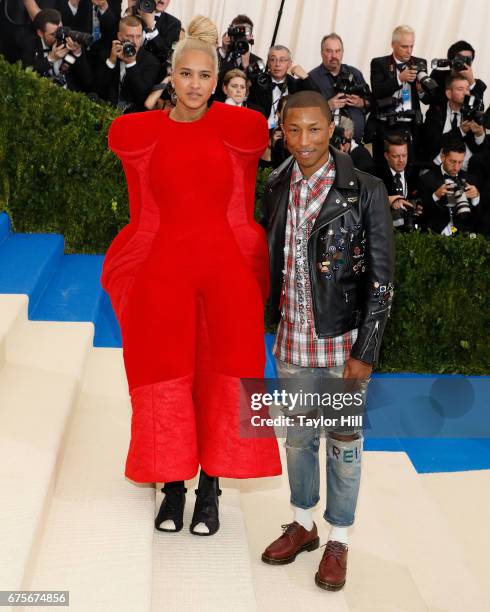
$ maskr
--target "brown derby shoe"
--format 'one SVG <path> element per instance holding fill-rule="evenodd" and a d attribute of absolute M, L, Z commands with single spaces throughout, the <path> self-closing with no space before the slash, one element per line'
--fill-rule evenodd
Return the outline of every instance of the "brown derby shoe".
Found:
<path fill-rule="evenodd" d="M 262 555 L 262 561 L 267 564 L 278 565 L 288 564 L 293 562 L 298 554 L 304 551 L 313 551 L 319 547 L 319 539 L 316 525 L 314 523 L 312 528 L 309 532 L 295 520 L 293 523 L 282 525 L 283 530 L 283 534 L 268 546 Z"/>
<path fill-rule="evenodd" d="M 346 581 L 347 561 L 348 547 L 344 544 L 336 541 L 328 540 L 318 571 L 315 576 L 315 583 L 321 588 L 326 590 L 335 591 L 342 589 Z"/>

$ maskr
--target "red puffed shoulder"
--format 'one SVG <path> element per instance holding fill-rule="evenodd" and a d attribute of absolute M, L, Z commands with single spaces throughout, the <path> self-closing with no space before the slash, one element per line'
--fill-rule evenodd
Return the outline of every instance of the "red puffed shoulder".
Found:
<path fill-rule="evenodd" d="M 213 117 L 224 141 L 228 145 L 236 150 L 246 153 L 255 153 L 259 156 L 267 148 L 269 141 L 269 134 L 267 121 L 261 113 L 250 109 L 238 107 L 217 102 L 213 103 L 214 110 Z"/>
<path fill-rule="evenodd" d="M 110 149 L 117 154 L 124 154 L 144 150 L 150 146 L 155 142 L 158 124 L 163 120 L 162 116 L 162 111 L 157 110 L 123 115 L 116 118 L 111 125 L 108 134 L 108 144 Z"/>

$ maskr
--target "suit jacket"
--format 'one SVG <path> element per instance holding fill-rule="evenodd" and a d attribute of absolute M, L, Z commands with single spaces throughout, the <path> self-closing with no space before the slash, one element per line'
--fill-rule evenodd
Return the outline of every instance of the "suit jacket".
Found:
<path fill-rule="evenodd" d="M 475 231 L 490 236 L 490 143 L 486 147 L 486 148 L 471 157 L 468 167 L 468 174 L 475 177 L 476 183 L 481 195 L 480 205 L 477 207 L 475 225 Z"/>
<path fill-rule="evenodd" d="M 26 34 L 23 40 L 21 56 L 22 65 L 25 67 L 31 66 L 39 75 L 49 78 L 52 65 L 48 60 L 41 39 L 37 34 L 31 32 Z M 65 76 L 68 89 L 76 91 L 89 92 L 92 88 L 92 75 L 87 58 L 86 52 L 82 50 L 82 54 L 69 69 Z"/>
<path fill-rule="evenodd" d="M 237 66 L 234 60 L 228 56 L 224 58 L 218 53 L 219 65 L 218 83 L 217 85 L 216 92 L 213 97 L 213 100 L 223 102 L 226 100 L 226 96 L 223 91 L 223 81 L 225 76 L 228 71 L 237 68 Z M 258 61 L 263 61 L 262 58 L 252 53 L 250 55 L 250 64 L 252 65 Z"/>
<path fill-rule="evenodd" d="M 86 32 L 91 34 L 93 30 L 93 5 L 91 0 L 80 0 L 76 15 L 73 15 L 67 0 L 55 0 L 55 8 L 61 13 L 63 25 L 75 30 Z M 104 14 L 98 13 L 102 35 L 104 35 L 104 30 L 111 28 L 116 31 L 121 12 L 121 0 L 108 0 L 109 8 Z"/>
<path fill-rule="evenodd" d="M 437 233 L 441 233 L 449 222 L 451 217 L 449 209 L 445 204 L 447 200 L 443 198 L 436 203 L 433 199 L 433 194 L 445 181 L 442 171 L 440 166 L 433 165 L 429 171 L 421 176 L 420 181 L 420 190 L 423 202 L 424 211 L 423 216 L 423 222 L 426 227 Z M 480 206 L 470 206 L 471 213 L 467 219 L 462 220 L 456 215 L 453 216 L 453 223 L 459 230 L 468 231 L 478 231 L 476 228 L 478 219 Z M 476 184 L 475 178 L 461 170 L 459 177 L 464 178 L 471 184 Z"/>
<path fill-rule="evenodd" d="M 385 160 L 384 163 L 375 168 L 375 175 L 381 179 L 385 185 L 389 196 L 397 194 L 394 177 L 388 164 Z M 418 172 L 412 165 L 408 164 L 405 169 L 404 173 L 407 186 L 407 198 L 410 199 L 419 196 L 419 183 Z"/>
<path fill-rule="evenodd" d="M 349 154 L 356 169 L 370 174 L 374 174 L 374 162 L 372 157 L 367 148 L 363 144 L 359 144 L 355 149 L 350 151 Z"/>
<path fill-rule="evenodd" d="M 264 88 L 260 87 L 257 83 L 253 83 L 251 87 L 247 102 L 259 108 L 263 115 L 268 119 L 271 113 L 273 101 L 273 89 L 268 87 Z M 318 91 L 317 87 L 309 77 L 305 79 L 297 79 L 288 74 L 286 76 L 287 88 L 290 96 L 291 95 L 299 91 L 310 90 Z"/>
<path fill-rule="evenodd" d="M 160 65 L 154 56 L 143 48 L 140 48 L 136 56 L 136 65 L 126 70 L 126 74 L 120 92 L 120 97 L 134 105 L 134 110 L 141 111 L 145 110 L 144 103 L 158 77 Z M 118 60 L 114 69 L 109 68 L 106 63 L 107 58 L 100 61 L 98 66 L 96 78 L 96 89 L 99 96 L 103 99 L 108 101 L 116 107 L 119 98 L 120 80 L 120 60 Z"/>
<path fill-rule="evenodd" d="M 336 95 L 335 88 L 335 78 L 327 70 L 323 64 L 321 64 L 309 73 L 310 78 L 318 91 L 328 100 Z M 366 120 L 366 115 L 367 109 L 363 110 L 359 108 L 351 107 L 346 107 L 342 110 L 342 114 L 351 118 L 354 124 L 354 137 L 357 142 L 362 142 Z M 365 85 L 366 83 L 361 71 L 354 67 L 342 63 L 341 71 L 345 73 L 350 73 L 354 76 L 354 84 Z M 371 104 L 372 100 L 371 96 L 368 96 L 368 103 Z"/>
<path fill-rule="evenodd" d="M 448 77 L 453 74 L 457 74 L 459 73 L 446 70 L 435 69 L 431 71 L 430 76 L 437 83 L 438 88 L 434 93 L 430 94 L 424 93 L 423 100 L 425 103 L 443 106 L 447 100 L 445 93 L 445 84 Z M 485 91 L 487 87 L 485 83 L 479 79 L 475 79 L 475 84 L 471 90 L 471 94 L 482 99 Z"/>
<path fill-rule="evenodd" d="M 375 101 L 394 96 L 396 92 L 402 89 L 402 85 L 398 83 L 396 63 L 393 55 L 391 55 L 372 59 L 371 64 L 371 88 Z M 416 81 L 410 84 L 411 91 L 412 109 L 415 111 L 420 110 L 420 101 L 416 85 Z M 415 63 L 422 59 L 412 56 L 411 61 Z"/>
<path fill-rule="evenodd" d="M 422 148 L 424 157 L 431 162 L 439 153 L 443 143 L 443 139 L 449 138 L 453 138 L 464 142 L 472 152 L 474 152 L 482 149 L 483 145 L 477 145 L 475 141 L 475 135 L 470 131 L 463 136 L 459 128 L 455 129 L 443 134 L 447 113 L 447 102 L 443 106 L 435 105 L 431 105 L 427 112 L 422 132 Z"/>
<path fill-rule="evenodd" d="M 156 23 L 156 27 L 158 31 L 158 35 L 145 43 L 145 49 L 154 55 L 165 68 L 165 73 L 162 77 L 166 76 L 166 65 L 173 43 L 178 42 L 181 28 L 181 23 L 179 19 L 165 12 L 161 14 Z"/>

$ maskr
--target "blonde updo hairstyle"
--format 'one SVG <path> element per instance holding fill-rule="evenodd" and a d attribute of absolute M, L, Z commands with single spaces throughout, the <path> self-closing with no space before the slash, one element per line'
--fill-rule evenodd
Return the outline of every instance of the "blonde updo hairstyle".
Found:
<path fill-rule="evenodd" d="M 194 50 L 201 51 L 209 55 L 213 61 L 215 74 L 218 75 L 218 58 L 217 54 L 218 36 L 218 30 L 215 24 L 209 18 L 202 16 L 196 16 L 189 24 L 185 38 L 176 44 L 172 58 L 172 70 L 173 72 L 182 54 L 187 51 Z"/>

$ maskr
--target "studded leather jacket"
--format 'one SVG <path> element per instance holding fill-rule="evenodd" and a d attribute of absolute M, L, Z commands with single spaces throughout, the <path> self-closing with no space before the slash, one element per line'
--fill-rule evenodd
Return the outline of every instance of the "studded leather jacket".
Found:
<path fill-rule="evenodd" d="M 335 160 L 336 177 L 311 231 L 307 249 L 315 333 L 320 338 L 335 337 L 358 327 L 357 339 L 351 350 L 351 356 L 373 365 L 378 359 L 381 341 L 393 298 L 394 248 L 393 228 L 386 189 L 380 180 L 354 168 L 350 157 L 331 147 L 330 151 Z M 290 181 L 294 160 L 292 156 L 269 176 L 263 203 L 264 224 L 268 232 L 271 282 L 270 295 L 270 310 L 273 321 L 278 322 L 280 318 L 280 299 L 283 288 L 285 232 L 288 208 Z"/>

